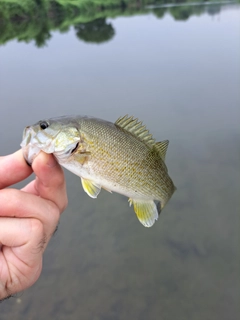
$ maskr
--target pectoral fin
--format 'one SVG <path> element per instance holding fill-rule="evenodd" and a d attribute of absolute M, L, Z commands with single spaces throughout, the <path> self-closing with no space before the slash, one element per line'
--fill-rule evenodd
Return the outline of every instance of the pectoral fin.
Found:
<path fill-rule="evenodd" d="M 92 198 L 97 198 L 97 197 L 101 190 L 101 186 L 89 180 L 81 178 L 82 185 L 85 192 Z"/>
<path fill-rule="evenodd" d="M 147 201 L 136 199 L 129 199 L 130 206 L 132 203 L 134 207 L 134 210 L 140 222 L 146 227 L 151 227 L 155 222 L 158 218 L 159 213 L 158 212 L 156 205 L 153 200 Z"/>

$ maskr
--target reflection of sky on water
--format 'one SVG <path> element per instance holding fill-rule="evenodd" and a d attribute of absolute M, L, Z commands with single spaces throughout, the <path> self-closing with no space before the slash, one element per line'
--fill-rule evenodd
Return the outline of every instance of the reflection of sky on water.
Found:
<path fill-rule="evenodd" d="M 240 85 L 239 44 L 239 7 L 230 7 L 213 17 L 206 14 L 192 17 L 186 21 L 176 21 L 168 13 L 160 20 L 151 14 L 141 16 L 107 19 L 107 23 L 111 23 L 116 33 L 113 39 L 100 45 L 85 43 L 77 39 L 73 27 L 66 35 L 55 31 L 47 47 L 39 49 L 33 44 L 10 42 L 0 49 L 0 83 L 1 115 L 0 138 L 2 154 L 13 151 L 19 147 L 23 127 L 45 117 L 67 114 L 87 114 L 113 121 L 120 115 L 132 114 L 142 120 L 158 140 L 169 139 L 170 143 L 166 160 L 170 174 L 178 189 L 152 229 L 146 229 L 141 226 L 124 197 L 102 191 L 98 199 L 94 201 L 83 193 L 78 177 L 66 172 L 69 198 L 69 207 L 63 215 L 58 231 L 45 254 L 43 274 L 37 284 L 20 296 L 20 300 L 11 299 L 1 305 L 1 319 L 17 318 L 50 319 L 123 319 L 154 320 L 160 317 L 164 319 L 225 319 L 236 320 L 239 316 L 239 249 L 238 235 L 239 229 L 238 201 L 239 180 L 239 151 L 236 146 L 239 142 L 239 89 Z"/>
<path fill-rule="evenodd" d="M 146 118 L 145 111 L 146 106 L 149 113 L 154 113 L 158 109 L 162 116 L 171 116 L 171 123 L 174 128 L 183 130 L 189 133 L 197 126 L 201 127 L 201 118 L 203 110 L 208 111 L 208 117 L 204 118 L 205 124 L 211 124 L 215 118 L 213 126 L 217 125 L 224 119 L 223 124 L 227 129 L 236 118 L 229 120 L 229 114 L 224 118 L 225 112 L 229 97 L 236 95 L 237 90 L 238 67 L 238 44 L 236 40 L 238 35 L 236 19 L 237 11 L 229 9 L 221 14 L 219 20 L 213 20 L 206 15 L 191 18 L 188 23 L 175 22 L 167 15 L 161 22 L 151 15 L 129 18 L 121 18 L 110 20 L 116 29 L 117 35 L 112 41 L 101 45 L 85 44 L 77 41 L 73 30 L 63 35 L 56 32 L 52 40 L 46 48 L 38 49 L 32 44 L 12 42 L 7 46 L 1 48 L 1 101 L 8 101 L 8 108 L 1 111 L 3 117 L 8 115 L 9 110 L 18 114 L 20 131 L 25 123 L 25 111 L 33 110 L 30 121 L 34 121 L 39 118 L 63 114 L 87 113 L 110 119 L 118 118 L 120 109 L 122 114 L 127 113 L 137 114 L 142 118 Z M 199 113 L 197 124 L 189 120 L 188 127 L 182 127 L 182 123 L 193 113 Z M 15 107 L 18 105 L 25 106 L 24 110 Z M 155 117 L 154 122 L 157 127 L 158 121 Z M 214 130 L 208 126 L 205 130 Z"/>

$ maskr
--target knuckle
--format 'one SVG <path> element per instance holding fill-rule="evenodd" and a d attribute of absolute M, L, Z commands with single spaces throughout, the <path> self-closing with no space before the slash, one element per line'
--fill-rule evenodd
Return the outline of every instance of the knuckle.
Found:
<path fill-rule="evenodd" d="M 49 200 L 48 206 L 49 204 L 48 213 L 48 222 L 49 238 L 51 238 L 54 234 L 56 232 L 57 228 L 60 218 L 60 214 L 61 212 L 59 208 L 54 202 L 50 201 Z"/>
<path fill-rule="evenodd" d="M 55 215 L 59 218 L 60 213 L 62 213 L 66 208 L 68 204 L 68 199 L 66 190 L 65 185 L 63 189 L 62 187 L 61 189 L 54 192 L 53 195 L 52 199 L 49 200 L 52 201 L 52 205 L 51 209 Z"/>
<path fill-rule="evenodd" d="M 30 220 L 31 222 L 31 233 L 35 235 L 33 236 L 39 236 L 41 237 L 44 233 L 44 228 L 43 223 L 39 220 L 34 218 Z"/>
<path fill-rule="evenodd" d="M 62 213 L 64 210 L 65 212 L 66 207 L 67 209 L 68 203 L 68 199 L 66 195 L 65 198 L 60 209 Z"/>
<path fill-rule="evenodd" d="M 53 185 L 60 187 L 64 187 L 65 185 L 65 180 L 63 171 L 59 166 L 59 170 L 54 176 L 52 182 Z"/>
<path fill-rule="evenodd" d="M 49 219 L 51 219 L 51 223 L 55 224 L 56 223 L 57 223 L 60 217 L 60 212 L 58 207 L 55 203 L 50 200 L 49 199 L 48 204 L 49 205 L 48 210 L 49 214 L 48 215 Z"/>

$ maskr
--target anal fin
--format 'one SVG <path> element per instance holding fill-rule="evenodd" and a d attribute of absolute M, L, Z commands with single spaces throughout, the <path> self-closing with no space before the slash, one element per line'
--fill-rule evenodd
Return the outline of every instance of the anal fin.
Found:
<path fill-rule="evenodd" d="M 133 199 L 129 199 L 130 206 L 132 203 L 134 207 L 134 210 L 140 222 L 146 227 L 151 227 L 155 222 L 158 218 L 159 213 L 157 209 L 156 205 L 153 200 L 148 200 L 150 201 L 145 200 Z"/>
<path fill-rule="evenodd" d="M 92 198 L 97 198 L 97 197 L 101 190 L 101 186 L 96 183 L 95 183 L 92 181 L 82 178 L 81 179 L 82 185 L 85 192 Z"/>

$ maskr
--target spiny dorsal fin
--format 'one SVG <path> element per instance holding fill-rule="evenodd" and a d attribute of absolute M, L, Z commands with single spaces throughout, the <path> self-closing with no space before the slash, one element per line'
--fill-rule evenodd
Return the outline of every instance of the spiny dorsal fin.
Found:
<path fill-rule="evenodd" d="M 169 143 L 169 140 L 165 140 L 160 142 L 155 143 L 154 147 L 155 147 L 160 154 L 162 159 L 165 161 L 166 154 Z"/>
<path fill-rule="evenodd" d="M 124 115 L 126 116 L 118 118 L 114 125 L 116 125 L 120 127 L 129 132 L 136 137 L 147 144 L 151 147 L 155 144 L 155 140 L 146 128 L 147 127 L 143 125 L 141 121 L 138 121 L 138 119 L 134 119 L 133 116 Z"/>

